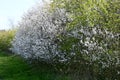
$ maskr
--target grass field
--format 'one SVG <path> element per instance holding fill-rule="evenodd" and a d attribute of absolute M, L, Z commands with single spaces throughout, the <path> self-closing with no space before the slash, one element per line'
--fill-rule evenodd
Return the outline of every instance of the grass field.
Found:
<path fill-rule="evenodd" d="M 9 55 L 4 52 L 0 51 L 0 80 L 70 80 L 67 76 L 56 73 L 54 69 L 53 69 L 49 66 L 43 65 L 39 66 L 41 65 L 38 66 L 32 65 L 27 64 L 26 61 L 25 61 L 19 57 L 14 55 Z"/>

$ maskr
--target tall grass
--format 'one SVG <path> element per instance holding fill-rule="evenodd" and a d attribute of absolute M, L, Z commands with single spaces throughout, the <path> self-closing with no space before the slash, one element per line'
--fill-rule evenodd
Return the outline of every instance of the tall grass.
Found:
<path fill-rule="evenodd" d="M 9 49 L 11 46 L 11 42 L 13 39 L 16 31 L 14 30 L 8 30 L 4 31 L 0 31 L 0 51 L 9 51 Z"/>

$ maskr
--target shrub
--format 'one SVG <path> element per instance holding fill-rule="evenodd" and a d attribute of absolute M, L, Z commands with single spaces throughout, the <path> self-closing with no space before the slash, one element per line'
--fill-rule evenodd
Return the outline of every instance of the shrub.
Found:
<path fill-rule="evenodd" d="M 65 65 L 66 66 L 64 70 L 61 71 L 70 70 L 74 69 L 73 70 L 74 74 L 76 73 L 75 77 L 78 77 L 78 80 L 81 78 L 83 78 L 83 80 L 109 80 L 107 79 L 112 80 L 119 79 L 119 75 L 120 70 L 118 69 L 120 64 L 119 62 L 120 60 L 120 56 L 119 52 L 120 52 L 119 46 L 120 26 L 120 21 L 119 16 L 120 18 L 120 13 L 119 6 L 120 8 L 119 2 L 120 4 L 119 0 L 114 1 L 112 0 L 95 0 L 97 1 L 89 0 L 65 0 L 67 1 L 59 0 L 53 0 L 52 5 L 53 9 L 57 7 L 57 8 L 61 8 L 66 10 L 69 13 L 68 16 L 72 21 L 67 23 L 67 33 L 63 35 L 62 33 L 60 36 L 60 41 L 62 41 L 58 43 L 59 45 L 59 49 L 63 52 L 65 53 L 64 58 L 68 60 L 65 62 L 64 60 L 63 65 Z M 60 69 L 59 65 L 58 63 L 58 66 Z M 114 67 L 114 71 L 113 69 Z"/>
<path fill-rule="evenodd" d="M 1 31 L 0 34 L 0 50 L 6 51 L 10 51 L 9 50 L 12 46 L 11 41 L 13 40 L 15 33 L 15 31 L 13 30 L 8 30 L 6 31 Z"/>
<path fill-rule="evenodd" d="M 25 58 L 28 59 L 32 60 L 36 59 L 40 61 L 52 62 L 52 61 L 54 57 L 58 52 L 56 49 L 57 48 L 55 40 L 56 35 L 58 35 L 63 32 L 64 27 L 65 29 L 64 22 L 65 24 L 67 19 L 66 16 L 65 11 L 62 9 L 57 9 L 53 12 L 52 12 L 48 9 L 49 7 L 46 8 L 46 7 L 37 6 L 35 7 L 29 11 L 28 12 L 26 15 L 24 15 L 22 20 L 20 24 L 19 25 L 19 30 L 18 30 L 14 40 L 13 43 L 13 51 L 19 54 Z"/>
<path fill-rule="evenodd" d="M 108 23 L 106 22 L 111 22 L 111 20 L 103 16 L 106 16 L 110 17 L 112 13 L 116 13 L 117 14 L 116 12 L 112 12 L 110 7 L 108 5 L 107 8 L 102 5 L 104 2 L 99 6 L 98 7 L 103 14 L 104 12 L 104 8 L 106 8 L 106 10 L 110 11 L 110 15 L 108 14 L 101 15 L 95 9 L 95 13 L 93 13 L 91 8 L 89 12 L 87 9 L 90 6 L 90 8 L 96 6 L 91 3 L 92 2 L 89 3 L 85 2 L 85 4 L 77 5 L 76 7 L 77 2 L 76 2 L 71 5 L 75 5 L 73 6 L 66 6 L 64 7 L 64 3 L 59 3 L 57 4 L 62 4 L 62 7 L 55 7 L 52 12 L 47 9 L 52 7 L 42 7 L 38 6 L 28 12 L 23 18 L 20 24 L 19 25 L 19 29 L 17 33 L 13 42 L 13 51 L 23 56 L 24 58 L 32 60 L 44 61 L 51 64 L 58 70 L 65 73 L 72 73 L 79 80 L 79 78 L 83 78 L 83 80 L 97 80 L 95 79 L 101 80 L 99 79 L 112 80 L 119 79 L 119 73 L 120 71 L 118 70 L 120 63 L 119 64 L 120 59 L 119 48 L 119 30 L 115 31 L 115 27 L 119 28 L 118 25 L 119 25 L 116 21 L 116 24 Z M 118 22 L 118 15 L 116 15 L 115 18 Z M 106 19 L 109 21 L 104 21 L 102 20 Z M 75 12 L 73 8 L 73 7 L 75 7 Z M 77 6 L 81 6 L 79 7 L 77 9 Z M 110 28 L 111 24 L 113 26 Z M 87 4 L 90 4 L 88 7 Z M 68 5 L 67 2 L 65 4 Z M 110 75 L 115 74 L 112 76 Z M 77 15 L 80 14 L 82 15 Z"/>

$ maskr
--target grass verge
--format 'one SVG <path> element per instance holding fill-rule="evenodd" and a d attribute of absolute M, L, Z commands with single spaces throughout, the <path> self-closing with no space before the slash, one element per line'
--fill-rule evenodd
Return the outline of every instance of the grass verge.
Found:
<path fill-rule="evenodd" d="M 56 73 L 54 69 L 53 70 L 50 66 L 44 65 L 39 66 L 31 65 L 27 64 L 26 61 L 25 61 L 19 57 L 18 56 L 10 55 L 9 55 L 4 52 L 0 51 L 0 80 L 70 80 L 67 76 Z"/>

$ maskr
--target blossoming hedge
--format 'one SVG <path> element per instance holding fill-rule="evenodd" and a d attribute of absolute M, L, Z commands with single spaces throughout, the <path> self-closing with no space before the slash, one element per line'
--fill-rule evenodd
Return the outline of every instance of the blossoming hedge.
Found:
<path fill-rule="evenodd" d="M 112 80 L 120 78 L 119 77 L 119 72 L 118 68 L 120 67 L 119 41 L 119 29 L 115 32 L 109 29 L 110 28 L 103 27 L 107 24 L 103 20 L 103 19 L 107 19 L 109 23 L 109 19 L 100 14 L 96 11 L 92 13 L 91 9 L 87 13 L 86 6 L 84 6 L 92 3 L 90 2 L 79 6 L 85 7 L 81 9 L 77 9 L 76 7 L 73 11 L 73 7 L 75 7 L 77 3 L 73 3 L 74 6 L 65 6 L 69 4 L 69 1 L 61 5 L 67 4 L 64 6 L 66 7 L 55 7 L 54 9 L 49 6 L 45 7 L 37 6 L 31 9 L 28 13 L 24 15 L 19 25 L 19 28 L 13 42 L 13 51 L 25 58 L 31 60 L 45 61 L 46 62 L 53 65 L 56 69 L 62 72 L 67 73 L 74 73 L 75 77 L 79 79 L 81 77 L 85 80 L 93 80 L 91 79 L 98 80 L 103 79 L 108 80 L 108 79 Z M 103 14 L 104 12 L 104 7 L 100 5 L 101 12 L 103 9 Z M 99 15 L 99 17 L 98 18 L 93 15 Z M 91 8 L 96 5 L 90 5 Z M 79 10 L 82 10 L 83 13 L 80 13 Z M 106 25 L 110 27 L 110 23 Z M 62 3 L 58 1 L 60 5 Z M 112 12 L 110 11 L 111 13 L 109 17 L 111 16 Z M 76 13 L 82 15 L 76 15 Z M 109 14 L 105 14 L 106 17 Z M 111 24 L 111 25 L 115 25 L 116 27 L 116 24 Z M 116 74 L 112 76 L 111 77 L 112 74 Z M 117 15 L 114 17 L 117 18 Z M 53 5 L 51 6 L 54 6 L 54 2 Z M 75 14 L 74 12 L 75 9 Z M 91 20 L 93 19 L 94 21 Z M 102 26 L 101 24 L 102 21 Z"/>
<path fill-rule="evenodd" d="M 48 8 L 50 7 L 45 8 L 47 7 L 36 6 L 38 7 L 35 7 L 29 11 L 28 12 L 28 13 L 24 15 L 21 22 L 20 22 L 18 31 L 13 42 L 13 51 L 21 55 L 25 58 L 30 59 L 36 59 L 46 61 L 51 61 L 54 57 L 55 56 L 60 52 L 56 50 L 57 46 L 55 41 L 55 37 L 61 33 L 62 33 L 65 26 L 62 25 L 67 21 L 65 20 L 67 20 L 65 11 L 61 9 L 62 10 L 56 9 L 55 12 L 51 12 Z"/>

